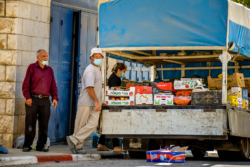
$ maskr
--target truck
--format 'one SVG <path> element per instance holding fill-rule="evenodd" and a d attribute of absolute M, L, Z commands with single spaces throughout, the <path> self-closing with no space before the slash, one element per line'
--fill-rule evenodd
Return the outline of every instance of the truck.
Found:
<path fill-rule="evenodd" d="M 217 150 L 220 158 L 238 158 L 246 160 L 250 159 L 250 115 L 249 110 L 227 105 L 227 75 L 236 72 L 244 73 L 245 80 L 249 80 L 250 48 L 250 10 L 243 6 L 228 0 L 213 1 L 209 0 L 197 1 L 169 0 L 149 0 L 139 1 L 116 0 L 101 4 L 99 10 L 99 25 L 98 44 L 106 57 L 102 66 L 103 76 L 103 103 L 105 104 L 105 94 L 107 82 L 107 59 L 112 58 L 142 64 L 147 67 L 153 67 L 152 80 L 159 79 L 163 81 L 167 81 L 172 78 L 180 78 L 186 76 L 198 75 L 205 79 L 209 76 L 216 77 L 222 72 L 222 81 L 221 85 L 222 95 L 222 103 L 218 105 L 129 105 L 120 106 L 103 105 L 100 120 L 99 134 L 104 134 L 109 138 L 119 137 L 123 138 L 123 148 L 128 150 L 131 157 L 137 156 L 141 153 L 145 154 L 147 150 L 159 149 L 169 145 L 188 146 L 195 158 L 203 158 L 207 150 Z"/>

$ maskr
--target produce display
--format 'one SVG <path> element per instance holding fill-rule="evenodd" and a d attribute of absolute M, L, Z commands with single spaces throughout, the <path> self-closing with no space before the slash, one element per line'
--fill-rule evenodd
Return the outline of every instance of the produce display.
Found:
<path fill-rule="evenodd" d="M 106 105 L 222 105 L 222 73 L 216 78 L 207 77 L 208 88 L 204 88 L 203 81 L 206 82 L 206 78 L 201 78 L 198 76 L 194 76 L 190 78 L 183 78 L 170 80 L 169 82 L 161 82 L 157 83 L 143 80 L 143 82 L 136 82 L 132 80 L 124 79 L 123 78 L 121 87 L 117 89 L 106 87 Z M 250 81 L 244 81 L 244 75 L 240 73 L 235 73 L 232 75 L 228 75 L 228 86 L 227 105 L 247 109 L 249 109 L 249 102 L 248 93 L 250 89 Z"/>

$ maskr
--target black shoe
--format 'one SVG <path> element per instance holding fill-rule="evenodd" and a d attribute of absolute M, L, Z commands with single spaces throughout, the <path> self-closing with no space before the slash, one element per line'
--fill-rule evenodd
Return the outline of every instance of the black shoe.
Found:
<path fill-rule="evenodd" d="M 69 136 L 66 137 L 67 141 L 68 145 L 69 145 L 70 151 L 74 154 L 76 154 L 75 146 L 73 142 L 70 140 Z"/>
<path fill-rule="evenodd" d="M 49 148 L 45 149 L 47 148 L 43 148 L 41 149 L 36 149 L 36 151 L 44 152 L 48 152 L 49 150 Z"/>
<path fill-rule="evenodd" d="M 28 152 L 33 149 L 30 147 L 25 147 L 21 150 L 24 152 Z"/>

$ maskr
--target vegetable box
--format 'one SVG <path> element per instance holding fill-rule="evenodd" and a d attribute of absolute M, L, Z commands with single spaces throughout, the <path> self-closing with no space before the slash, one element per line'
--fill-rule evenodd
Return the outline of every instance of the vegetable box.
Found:
<path fill-rule="evenodd" d="M 162 94 L 154 94 L 154 105 L 173 105 L 173 101 L 174 95 Z"/>
<path fill-rule="evenodd" d="M 135 87 L 129 87 L 131 88 L 127 91 L 124 91 L 110 90 L 108 86 L 106 88 L 106 95 L 105 102 L 106 100 L 106 105 L 134 105 L 135 95 Z"/>
<path fill-rule="evenodd" d="M 145 104 L 153 104 L 153 98 L 152 91 L 152 87 L 144 86 L 138 86 L 135 88 L 136 100 L 136 105 Z"/>
<path fill-rule="evenodd" d="M 193 89 L 194 89 L 197 83 L 197 81 L 195 80 L 181 81 L 179 81 L 175 80 L 174 83 L 174 89 L 177 90 Z"/>
<path fill-rule="evenodd" d="M 162 82 L 158 83 L 153 83 L 152 88 L 152 90 L 153 94 L 160 93 L 172 93 L 172 88 L 173 90 L 172 83 L 170 82 L 166 83 Z"/>

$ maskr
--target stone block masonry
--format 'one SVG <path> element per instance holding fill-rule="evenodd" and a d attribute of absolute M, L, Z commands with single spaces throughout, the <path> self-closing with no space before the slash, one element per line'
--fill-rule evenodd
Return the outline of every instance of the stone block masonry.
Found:
<path fill-rule="evenodd" d="M 49 43 L 50 21 L 50 8 L 51 0 L 0 0 L 0 143 L 4 142 L 4 146 L 9 147 L 13 147 L 13 141 L 20 135 L 24 134 L 25 122 L 25 100 L 22 94 L 22 85 L 28 65 L 36 62 L 36 51 L 39 49 L 46 49 L 49 53 Z"/>

